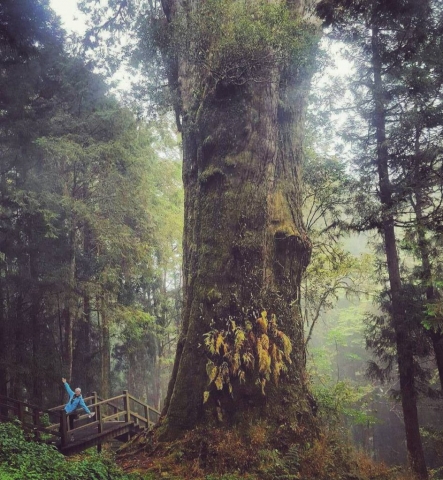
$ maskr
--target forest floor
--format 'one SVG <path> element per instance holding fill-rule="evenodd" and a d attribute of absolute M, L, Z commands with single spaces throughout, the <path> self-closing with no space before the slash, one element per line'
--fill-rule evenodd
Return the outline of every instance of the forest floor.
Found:
<path fill-rule="evenodd" d="M 242 443 L 241 436 L 234 431 L 224 431 L 215 429 L 210 432 L 192 431 L 180 440 L 168 443 L 157 443 L 151 439 L 136 439 L 129 448 L 125 448 L 117 457 L 118 464 L 126 473 L 137 473 L 147 480 L 161 479 L 170 480 L 235 480 L 239 479 L 260 480 L 415 480 L 413 475 L 399 468 L 394 468 L 375 462 L 365 454 L 357 451 L 346 442 L 339 438 L 334 432 L 321 436 L 310 445 L 294 445 L 284 453 L 269 449 L 258 441 L 247 444 Z"/>

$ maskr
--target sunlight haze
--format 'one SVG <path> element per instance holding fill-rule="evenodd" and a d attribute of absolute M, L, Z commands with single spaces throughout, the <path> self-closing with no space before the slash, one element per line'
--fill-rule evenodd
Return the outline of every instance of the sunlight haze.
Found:
<path fill-rule="evenodd" d="M 68 32 L 74 32 L 79 34 L 84 33 L 85 29 L 85 25 L 82 19 L 83 15 L 77 8 L 77 0 L 50 0 L 51 6 L 56 13 L 61 17 L 63 26 Z"/>

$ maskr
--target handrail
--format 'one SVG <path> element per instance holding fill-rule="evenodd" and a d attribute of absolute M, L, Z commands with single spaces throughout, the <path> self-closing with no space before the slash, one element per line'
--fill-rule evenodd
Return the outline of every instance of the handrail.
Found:
<path fill-rule="evenodd" d="M 53 413 L 52 410 L 54 409 L 43 409 L 40 407 L 36 405 L 23 401 L 11 398 L 0 394 L 0 400 L 4 399 L 7 401 L 13 402 L 17 404 L 20 404 L 28 408 L 35 409 L 36 409 L 43 413 Z M 19 408 L 14 406 L 10 406 L 6 404 L 1 404 L 1 401 L 0 403 L 1 405 L 8 408 Z"/>
<path fill-rule="evenodd" d="M 19 400 L 14 399 L 0 394 L 0 409 L 6 409 L 6 415 L 0 415 L 1 419 L 6 421 L 13 417 L 17 417 L 23 426 L 32 430 L 36 433 L 37 439 L 42 432 L 53 436 L 61 436 L 58 431 L 54 432 L 51 425 L 42 425 L 40 419 L 43 414 L 49 414 L 59 416 L 61 415 L 56 412 L 50 412 L 49 410 L 45 410 L 35 405 Z M 31 421 L 26 418 L 24 417 L 31 417 Z M 12 411 L 12 415 L 10 415 L 9 411 Z"/>
<path fill-rule="evenodd" d="M 156 414 L 161 415 L 161 412 L 147 404 L 134 397 L 130 394 L 129 395 L 130 399 L 142 406 L 147 407 L 152 411 L 155 413 L 158 413 Z"/>
<path fill-rule="evenodd" d="M 111 400 L 107 403 L 113 408 L 118 408 L 116 409 L 120 408 L 119 406 L 114 403 L 110 403 L 113 401 Z M 97 399 L 100 401 L 106 400 L 102 398 L 103 397 L 97 396 Z"/>
<path fill-rule="evenodd" d="M 127 414 L 126 413 L 126 411 L 120 411 L 111 415 L 106 416 L 102 416 L 102 420 L 103 422 L 115 419 L 117 419 L 123 415 Z"/>
<path fill-rule="evenodd" d="M 143 422 L 147 424 L 151 423 L 153 422 L 148 422 L 150 421 L 146 418 L 142 416 L 135 412 L 131 412 L 131 415 L 136 418 L 143 421 Z"/>
<path fill-rule="evenodd" d="M 65 407 L 66 403 L 64 404 L 53 407 L 47 410 L 53 412 L 51 411 L 61 410 Z M 91 400 L 91 399 L 95 399 L 95 397 L 93 394 L 92 396 L 84 397 L 83 398 L 83 399 L 85 402 Z"/>
<path fill-rule="evenodd" d="M 124 398 L 124 395 L 120 395 L 112 398 L 108 400 L 104 400 L 88 405 L 88 408 L 94 407 L 107 404 L 110 402 L 115 400 Z M 114 405 L 110 405 L 114 408 L 121 408 L 119 407 Z"/>
<path fill-rule="evenodd" d="M 109 405 L 109 404 L 113 407 L 111 408 L 116 408 L 121 411 L 118 412 L 120 416 L 126 413 L 126 411 L 121 409 L 122 408 L 115 405 L 116 404 L 110 404 L 110 402 L 120 399 L 124 397 L 124 395 L 119 395 L 121 396 L 116 396 L 108 400 L 104 400 L 88 405 L 88 408 L 93 409 L 91 408 L 99 407 L 103 405 Z M 57 424 L 51 424 L 49 427 L 54 428 L 59 426 L 58 422 Z M 78 418 L 81 419 L 81 420 L 87 418 L 87 415 L 82 415 Z M 103 416 L 103 421 L 104 421 L 109 418 L 106 415 L 104 418 Z M 92 423 L 87 424 L 91 426 Z M 75 431 L 76 429 L 81 427 L 78 427 L 74 429 Z M 95 395 L 94 397 L 91 398 L 95 398 Z"/>
<path fill-rule="evenodd" d="M 96 426 L 97 429 L 95 435 L 100 434 L 106 431 L 105 423 L 123 423 L 127 425 L 135 424 L 145 426 L 149 428 L 156 423 L 150 419 L 150 412 L 160 416 L 159 411 L 129 394 L 128 390 L 124 390 L 123 394 L 107 399 L 102 399 L 94 392 L 94 396 L 87 396 L 84 400 L 96 400 L 87 407 L 94 410 L 97 415 L 93 421 L 70 429 L 67 420 L 68 415 L 64 409 L 64 405 L 53 407 L 46 410 L 34 405 L 2 395 L 0 395 L 0 407 L 7 411 L 0 411 L 0 420 L 7 420 L 16 415 L 24 427 L 32 429 L 36 434 L 37 440 L 40 433 L 45 433 L 55 437 L 61 437 L 61 447 L 67 447 L 70 434 Z M 45 413 L 55 416 L 61 420 L 47 426 L 40 425 L 40 416 Z M 89 415 L 81 415 L 76 417 L 76 423 L 86 419 Z M 141 409 L 136 406 L 142 407 L 142 414 L 138 413 Z M 110 408 L 112 413 L 106 416 Z M 134 402 L 131 410 L 131 401 Z M 31 419 L 25 418 L 30 416 Z M 123 421 L 119 419 L 123 417 Z"/>

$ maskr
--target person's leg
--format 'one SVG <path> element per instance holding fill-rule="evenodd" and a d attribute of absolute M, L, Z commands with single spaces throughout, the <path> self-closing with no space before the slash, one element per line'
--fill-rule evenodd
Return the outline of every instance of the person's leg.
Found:
<path fill-rule="evenodd" d="M 69 429 L 72 430 L 74 429 L 74 419 L 75 415 L 74 414 L 70 414 L 69 416 L 68 414 L 69 420 Z"/>

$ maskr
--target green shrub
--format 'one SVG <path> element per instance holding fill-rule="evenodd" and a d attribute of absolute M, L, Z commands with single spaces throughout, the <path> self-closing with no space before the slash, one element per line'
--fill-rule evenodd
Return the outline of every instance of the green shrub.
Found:
<path fill-rule="evenodd" d="M 84 456 L 78 460 L 68 460 L 52 446 L 28 440 L 18 423 L 2 423 L 0 427 L 0 480 L 135 480 L 140 477 L 125 474 L 117 467 L 112 458 L 97 454 Z"/>

